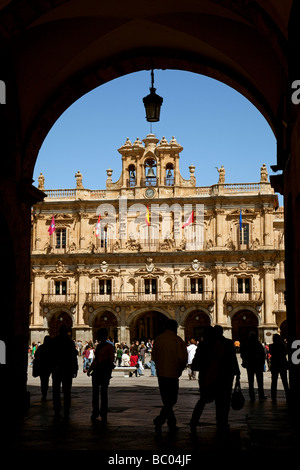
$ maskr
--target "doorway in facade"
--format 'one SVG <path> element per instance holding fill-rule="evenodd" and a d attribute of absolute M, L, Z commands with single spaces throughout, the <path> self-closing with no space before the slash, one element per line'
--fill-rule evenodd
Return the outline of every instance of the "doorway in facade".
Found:
<path fill-rule="evenodd" d="M 109 311 L 105 311 L 105 312 L 97 315 L 94 321 L 92 328 L 92 334 L 93 340 L 94 342 L 97 338 L 97 333 L 100 328 L 106 328 L 108 331 L 108 337 L 116 343 L 118 340 L 117 319 L 115 315 L 111 312 Z"/>
<path fill-rule="evenodd" d="M 238 340 L 241 344 L 242 343 L 247 340 L 250 332 L 255 332 L 258 336 L 258 319 L 256 315 L 252 312 L 247 310 L 245 310 L 235 314 L 232 319 L 232 340 L 234 341 Z"/>
<path fill-rule="evenodd" d="M 203 337 L 204 332 L 205 328 L 211 324 L 209 316 L 204 312 L 200 310 L 197 310 L 190 313 L 186 321 L 185 328 L 185 340 L 189 342 L 192 338 L 200 342 Z"/>
<path fill-rule="evenodd" d="M 49 324 L 49 333 L 50 337 L 54 337 L 58 335 L 59 333 L 60 328 L 62 325 L 66 325 L 70 335 L 72 336 L 72 328 L 73 324 L 72 319 L 68 313 L 63 311 L 59 311 L 61 312 L 54 313 L 51 318 Z"/>
<path fill-rule="evenodd" d="M 163 332 L 168 317 L 160 312 L 154 311 L 149 311 L 139 315 L 133 319 L 130 328 L 130 340 L 141 340 L 146 341 L 149 339 L 154 339 Z"/>

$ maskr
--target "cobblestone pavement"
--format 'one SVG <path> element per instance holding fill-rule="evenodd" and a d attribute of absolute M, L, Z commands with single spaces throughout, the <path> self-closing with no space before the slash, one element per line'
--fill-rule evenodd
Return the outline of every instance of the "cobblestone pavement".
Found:
<path fill-rule="evenodd" d="M 31 368 L 28 371 L 28 389 L 30 393 L 30 408 L 16 430 L 16 435 L 11 447 L 20 451 L 57 450 L 79 450 L 96 451 L 106 459 L 116 459 L 115 464 L 124 455 L 135 456 L 141 453 L 150 456 L 164 454 L 171 455 L 170 460 L 177 454 L 193 456 L 209 452 L 212 456 L 220 450 L 232 454 L 237 453 L 262 451 L 269 454 L 297 449 L 297 434 L 293 428 L 289 417 L 281 382 L 279 381 L 277 404 L 272 404 L 270 394 L 270 372 L 265 372 L 264 377 L 265 391 L 268 399 L 262 403 L 258 399 L 252 404 L 248 397 L 246 371 L 241 367 L 241 382 L 246 401 L 244 408 L 239 411 L 231 410 L 229 418 L 230 432 L 227 439 L 218 439 L 216 432 L 214 403 L 208 404 L 204 410 L 196 435 L 190 433 L 189 422 L 193 408 L 198 398 L 198 380 L 190 381 L 185 370 L 180 380 L 180 389 L 175 412 L 179 429 L 175 436 L 169 434 L 167 427 L 163 427 L 161 435 L 156 435 L 152 420 L 158 413 L 161 407 L 161 401 L 156 378 L 150 376 L 150 370 L 146 369 L 141 377 L 124 377 L 123 373 L 114 372 L 109 389 L 109 411 L 108 422 L 105 427 L 101 422 L 94 424 L 90 420 L 92 395 L 91 380 L 82 370 L 82 358 L 79 358 L 80 371 L 73 382 L 71 411 L 68 421 L 63 418 L 55 419 L 52 406 L 52 390 L 50 385 L 47 402 L 42 402 L 39 385 L 39 378 L 33 378 Z"/>

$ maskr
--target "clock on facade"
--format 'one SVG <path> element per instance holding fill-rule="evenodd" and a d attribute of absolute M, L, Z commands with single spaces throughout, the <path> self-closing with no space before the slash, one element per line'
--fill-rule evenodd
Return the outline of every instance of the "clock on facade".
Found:
<path fill-rule="evenodd" d="M 147 188 L 145 192 L 145 196 L 148 198 L 149 198 L 153 197 L 155 193 L 154 194 L 154 189 L 152 188 Z"/>

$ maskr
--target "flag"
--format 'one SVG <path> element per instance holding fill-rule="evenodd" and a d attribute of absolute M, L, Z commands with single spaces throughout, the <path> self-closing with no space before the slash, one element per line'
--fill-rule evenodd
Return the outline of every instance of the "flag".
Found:
<path fill-rule="evenodd" d="M 189 225 L 194 222 L 194 211 L 193 209 L 189 217 L 185 223 L 183 224 L 182 228 L 183 228 Z"/>
<path fill-rule="evenodd" d="M 145 220 L 148 226 L 150 225 L 150 214 L 148 204 L 147 206 L 147 210 L 145 218 Z"/>
<path fill-rule="evenodd" d="M 56 229 L 55 224 L 54 216 L 53 215 L 52 220 L 50 226 L 48 230 L 50 237 L 53 234 Z"/>
<path fill-rule="evenodd" d="M 240 232 L 242 229 L 242 212 L 240 208 L 239 224 Z"/>
<path fill-rule="evenodd" d="M 100 223 L 101 215 L 99 215 L 97 223 L 95 227 L 95 233 L 96 239 L 100 234 Z"/>

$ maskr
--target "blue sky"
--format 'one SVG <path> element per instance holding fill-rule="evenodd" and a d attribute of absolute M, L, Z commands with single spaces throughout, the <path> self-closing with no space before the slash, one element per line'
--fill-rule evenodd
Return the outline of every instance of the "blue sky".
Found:
<path fill-rule="evenodd" d="M 183 147 L 180 160 L 180 168 L 183 178 L 189 178 L 189 164 L 195 165 L 196 186 L 205 186 L 217 183 L 218 173 L 215 167 L 225 166 L 226 174 L 226 183 L 249 182 L 258 182 L 260 178 L 260 167 L 264 162 L 267 166 L 269 175 L 273 173 L 269 166 L 276 163 L 276 140 L 272 131 L 265 119 L 249 101 L 236 91 L 220 82 L 204 76 L 187 72 L 167 70 L 155 70 L 155 91 L 164 98 L 160 122 L 152 124 L 152 132 L 160 139 L 164 136 L 170 141 L 173 135 Z M 36 186 L 40 171 L 45 175 L 45 189 L 74 188 L 76 184 L 75 174 L 79 169 L 83 175 L 83 186 L 89 189 L 105 189 L 108 168 L 113 169 L 112 181 L 118 180 L 121 169 L 121 156 L 117 149 L 125 143 L 127 136 L 133 142 L 138 137 L 141 141 L 150 131 L 150 125 L 146 120 L 142 98 L 148 94 L 151 83 L 150 71 L 143 71 L 116 79 L 88 93 L 72 105 L 57 121 L 47 136 L 40 150 L 35 169 L 34 178 Z"/>

